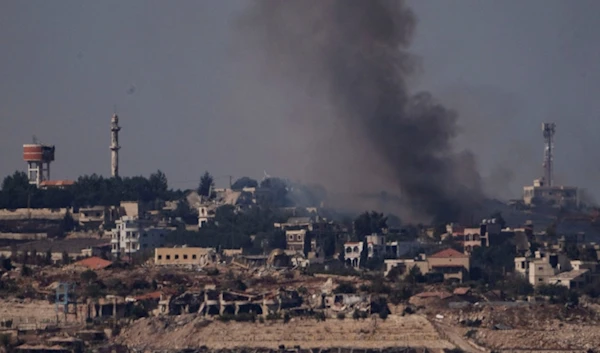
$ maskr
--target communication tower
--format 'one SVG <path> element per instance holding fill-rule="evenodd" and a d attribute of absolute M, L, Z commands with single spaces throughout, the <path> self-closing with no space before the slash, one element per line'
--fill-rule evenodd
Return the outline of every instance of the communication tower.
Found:
<path fill-rule="evenodd" d="M 30 184 L 33 184 L 39 187 L 42 181 L 46 181 L 50 179 L 50 164 L 55 158 L 55 147 L 41 144 L 37 140 L 34 135 L 32 144 L 23 144 L 23 155 L 24 161 L 26 161 L 28 165 L 28 179 Z"/>
<path fill-rule="evenodd" d="M 543 166 L 544 172 L 544 178 L 546 185 L 550 187 L 553 186 L 553 159 L 554 147 L 555 123 L 543 123 L 542 128 L 545 145 Z"/>
<path fill-rule="evenodd" d="M 118 115 L 114 114 L 111 119 L 111 143 L 110 147 L 111 153 L 111 177 L 119 177 L 119 158 L 118 154 L 121 147 L 119 144 L 118 134 L 121 128 L 118 124 L 119 120 Z"/>

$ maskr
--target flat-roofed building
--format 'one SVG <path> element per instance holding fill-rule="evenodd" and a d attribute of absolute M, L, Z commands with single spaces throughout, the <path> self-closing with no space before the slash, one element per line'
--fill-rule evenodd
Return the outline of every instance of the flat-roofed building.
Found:
<path fill-rule="evenodd" d="M 206 266 L 212 264 L 216 261 L 216 252 L 214 248 L 187 247 L 183 246 L 184 247 L 164 247 L 155 249 L 155 264 L 161 266 L 170 265 L 193 266 Z"/>

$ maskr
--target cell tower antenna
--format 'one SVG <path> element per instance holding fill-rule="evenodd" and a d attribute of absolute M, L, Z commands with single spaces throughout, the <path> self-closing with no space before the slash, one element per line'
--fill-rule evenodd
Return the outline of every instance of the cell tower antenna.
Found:
<path fill-rule="evenodd" d="M 542 123 L 542 129 L 544 140 L 545 145 L 543 166 L 544 172 L 544 179 L 547 186 L 553 186 L 553 170 L 554 148 L 554 138 L 556 126 L 555 123 Z"/>

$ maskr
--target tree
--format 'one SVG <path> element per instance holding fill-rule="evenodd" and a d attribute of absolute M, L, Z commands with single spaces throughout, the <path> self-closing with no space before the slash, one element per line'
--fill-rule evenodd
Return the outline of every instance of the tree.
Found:
<path fill-rule="evenodd" d="M 369 252 L 368 243 L 365 238 L 365 240 L 363 240 L 363 245 L 362 250 L 360 254 L 360 266 L 366 269 Z"/>
<path fill-rule="evenodd" d="M 87 283 L 90 283 L 96 280 L 97 280 L 98 276 L 93 270 L 87 270 L 83 272 L 80 275 L 81 280 Z"/>
<path fill-rule="evenodd" d="M 157 172 L 150 175 L 149 179 L 150 189 L 154 195 L 155 198 L 165 199 L 167 195 L 166 194 L 168 190 L 168 183 L 166 175 L 159 169 Z"/>
<path fill-rule="evenodd" d="M 387 217 L 384 217 L 383 213 L 379 213 L 372 211 L 371 213 L 365 212 L 360 215 L 355 219 L 353 223 L 354 229 L 355 234 L 358 240 L 362 240 L 368 235 L 375 233 L 379 234 L 383 232 L 384 229 L 387 229 Z"/>
<path fill-rule="evenodd" d="M 7 271 L 8 271 L 12 270 L 13 266 L 12 267 L 12 262 L 10 258 L 6 258 L 2 255 L 0 255 L 0 268 L 2 268 Z"/>
<path fill-rule="evenodd" d="M 334 293 L 337 294 L 351 294 L 356 293 L 356 288 L 352 283 L 348 282 L 340 282 L 340 284 L 334 289 Z"/>
<path fill-rule="evenodd" d="M 200 183 L 197 191 L 199 195 L 207 197 L 210 197 L 211 192 L 214 187 L 214 179 L 211 174 L 207 171 L 201 176 L 200 181 Z"/>
<path fill-rule="evenodd" d="M 64 251 L 62 254 L 62 264 L 65 265 L 70 263 L 70 258 L 68 253 L 66 252 L 68 251 Z"/>
<path fill-rule="evenodd" d="M 250 188 L 257 187 L 259 183 L 255 180 L 248 177 L 241 177 L 232 184 L 231 188 L 234 190 L 241 190 L 246 187 Z"/>

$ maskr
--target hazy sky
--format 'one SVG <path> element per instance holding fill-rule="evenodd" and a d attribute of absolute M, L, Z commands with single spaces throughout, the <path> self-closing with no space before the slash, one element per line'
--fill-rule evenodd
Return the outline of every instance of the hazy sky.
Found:
<path fill-rule="evenodd" d="M 295 132 L 290 125 L 251 106 L 277 106 L 277 95 L 271 95 L 261 82 L 248 81 L 232 24 L 236 14 L 247 2 L 242 0 L 164 1 L 31 1 L 3 0 L 0 6 L 0 176 L 25 169 L 20 146 L 36 135 L 41 142 L 56 145 L 56 160 L 53 164 L 53 178 L 76 179 L 80 174 L 109 174 L 109 122 L 115 106 L 121 118 L 121 175 L 146 175 L 160 168 L 167 174 L 172 187 L 194 187 L 204 169 L 219 177 L 224 175 L 261 177 L 264 169 L 271 174 L 292 174 L 305 163 L 301 145 L 306 136 Z M 500 0 L 412 0 L 419 21 L 412 51 L 422 57 L 422 72 L 415 80 L 415 86 L 433 91 L 446 104 L 458 110 L 464 131 L 457 144 L 476 152 L 482 173 L 497 194 L 506 198 L 520 197 L 520 186 L 540 176 L 543 150 L 540 126 L 543 121 L 556 121 L 556 182 L 583 186 L 600 197 L 597 133 L 600 126 L 600 39 L 600 2 L 593 0 Z M 217 178 L 221 186 L 229 179 Z"/>

